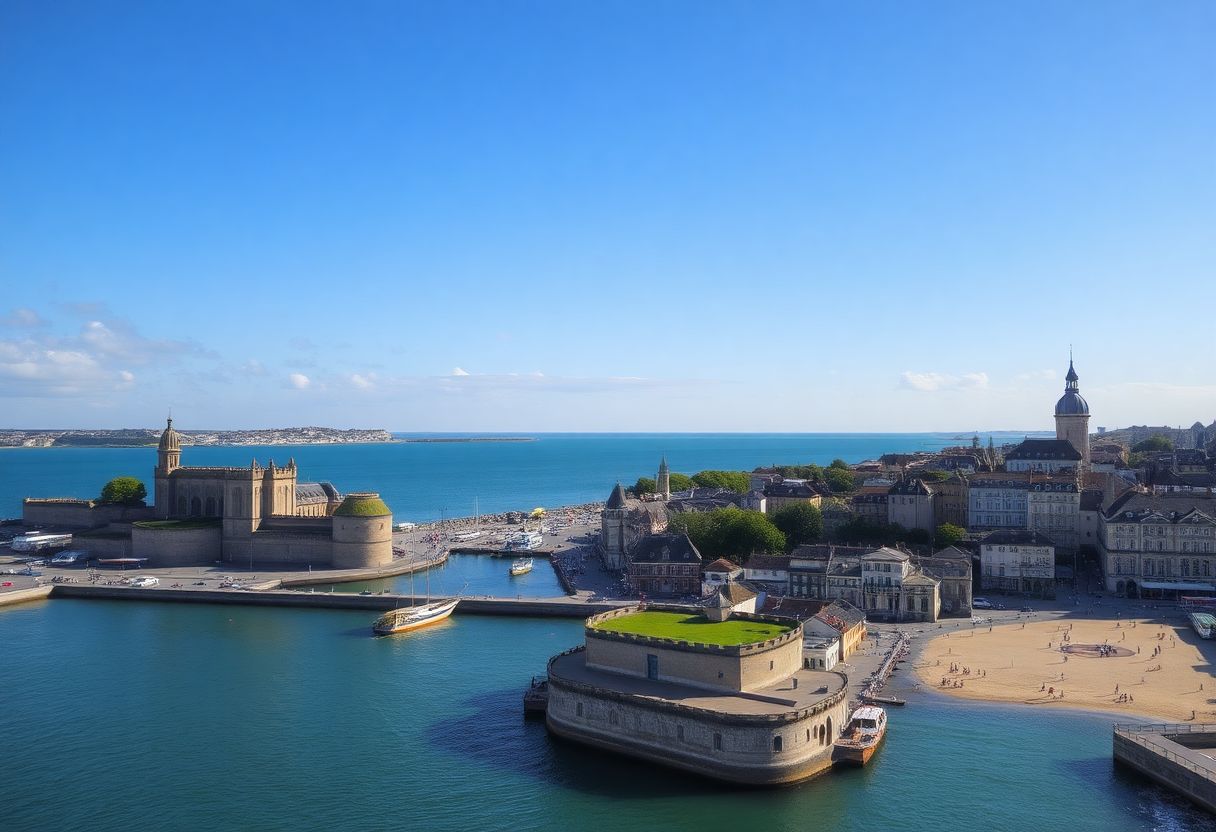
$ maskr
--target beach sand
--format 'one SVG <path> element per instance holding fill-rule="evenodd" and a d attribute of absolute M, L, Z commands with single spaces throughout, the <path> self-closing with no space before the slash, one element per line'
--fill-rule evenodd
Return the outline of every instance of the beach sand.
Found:
<path fill-rule="evenodd" d="M 979 626 L 934 637 L 921 647 L 915 670 L 923 685 L 933 690 L 970 699 L 1134 713 L 1155 721 L 1189 721 L 1216 722 L 1216 681 L 1212 674 L 1216 643 L 1199 640 L 1192 630 L 1144 620 L 1056 620 Z M 1106 643 L 1122 655 L 1100 656 L 1082 646 Z M 1072 646 L 1067 659 L 1060 649 L 1062 642 Z M 1120 701 L 1120 694 L 1131 698 Z"/>

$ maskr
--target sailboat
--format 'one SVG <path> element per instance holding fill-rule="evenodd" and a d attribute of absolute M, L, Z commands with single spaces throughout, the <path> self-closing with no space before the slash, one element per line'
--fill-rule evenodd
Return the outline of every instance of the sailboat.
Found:
<path fill-rule="evenodd" d="M 427 569 L 427 602 L 422 605 L 413 605 L 413 572 L 410 576 L 411 590 L 411 606 L 403 608 L 398 607 L 380 616 L 372 625 L 373 633 L 377 635 L 388 635 L 406 632 L 437 623 L 449 617 L 460 601 L 459 597 L 431 602 L 430 598 L 429 569 Z"/>

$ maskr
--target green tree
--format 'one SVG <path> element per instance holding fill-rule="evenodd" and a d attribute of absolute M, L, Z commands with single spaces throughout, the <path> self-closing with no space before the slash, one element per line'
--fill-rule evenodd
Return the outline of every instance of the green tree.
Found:
<path fill-rule="evenodd" d="M 839 458 L 835 458 L 828 466 L 829 469 L 850 470 L 848 463 Z"/>
<path fill-rule="evenodd" d="M 143 505 L 147 495 L 146 487 L 140 480 L 129 476 L 113 478 L 103 488 L 99 498 L 99 502 L 132 506 Z"/>
<path fill-rule="evenodd" d="M 853 491 L 855 488 L 855 480 L 851 471 L 835 467 L 830 467 L 824 473 L 825 480 L 830 489 L 835 493 L 844 493 Z"/>
<path fill-rule="evenodd" d="M 915 528 L 904 532 L 903 539 L 909 543 L 916 544 L 927 544 L 931 542 L 931 535 L 927 530 L 920 528 Z"/>
<path fill-rule="evenodd" d="M 669 528 L 686 533 L 704 557 L 711 560 L 720 557 L 726 557 L 740 563 L 745 562 L 752 553 L 779 553 L 785 549 L 785 537 L 764 514 L 731 507 L 702 513 L 679 513 L 672 517 Z"/>
<path fill-rule="evenodd" d="M 943 523 L 936 528 L 936 544 L 943 547 L 953 546 L 961 542 L 965 536 L 965 530 L 961 527 L 948 523 Z"/>
<path fill-rule="evenodd" d="M 656 492 L 656 480 L 646 477 L 639 477 L 632 488 L 633 493 L 639 497 L 646 494 L 652 494 Z"/>
<path fill-rule="evenodd" d="M 1132 446 L 1131 450 L 1133 453 L 1144 454 L 1168 452 L 1174 450 L 1174 443 L 1167 437 L 1160 435 L 1154 435 Z"/>
<path fill-rule="evenodd" d="M 700 487 L 717 488 L 723 488 L 739 493 L 746 493 L 750 488 L 750 479 L 747 473 L 742 472 L 715 470 L 704 470 L 692 476 L 692 483 Z"/>
<path fill-rule="evenodd" d="M 865 545 L 887 545 L 899 541 L 903 535 L 903 529 L 896 524 L 876 523 L 862 517 L 857 517 L 839 526 L 833 535 L 833 539 L 838 543 Z"/>
<path fill-rule="evenodd" d="M 949 479 L 950 475 L 948 472 L 939 470 L 925 470 L 916 475 L 925 482 L 943 482 Z"/>
<path fill-rule="evenodd" d="M 819 540 L 823 532 L 823 516 L 819 507 L 806 503 L 796 503 L 784 507 L 773 514 L 772 523 L 785 535 L 787 549 L 791 550 L 805 543 L 811 543 Z"/>
<path fill-rule="evenodd" d="M 669 475 L 669 481 L 670 487 L 673 492 L 680 491 L 685 491 L 693 487 L 693 483 L 690 476 L 678 473 L 672 472 Z"/>

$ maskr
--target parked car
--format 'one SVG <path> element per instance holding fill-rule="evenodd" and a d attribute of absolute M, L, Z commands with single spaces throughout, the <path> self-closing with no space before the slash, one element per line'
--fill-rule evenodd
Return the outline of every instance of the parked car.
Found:
<path fill-rule="evenodd" d="M 981 597 L 973 598 L 972 607 L 978 609 L 994 609 L 994 605 L 990 600 Z"/>

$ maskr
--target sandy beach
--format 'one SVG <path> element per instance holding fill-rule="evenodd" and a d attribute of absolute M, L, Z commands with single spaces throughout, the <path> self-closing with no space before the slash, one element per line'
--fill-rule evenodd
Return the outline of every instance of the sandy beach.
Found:
<path fill-rule="evenodd" d="M 921 683 L 933 690 L 970 699 L 1133 713 L 1155 721 L 1216 721 L 1216 682 L 1211 673 L 1216 644 L 1200 640 L 1191 630 L 1142 619 L 1120 620 L 1052 620 L 978 626 L 933 637 L 922 646 L 915 667 Z"/>

